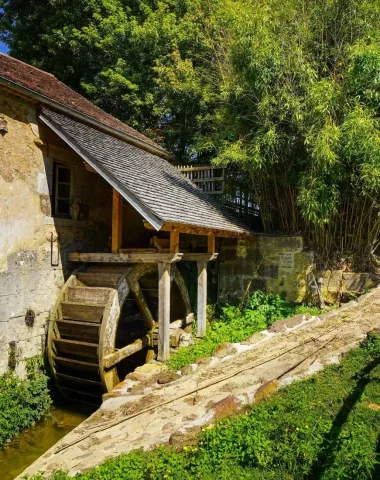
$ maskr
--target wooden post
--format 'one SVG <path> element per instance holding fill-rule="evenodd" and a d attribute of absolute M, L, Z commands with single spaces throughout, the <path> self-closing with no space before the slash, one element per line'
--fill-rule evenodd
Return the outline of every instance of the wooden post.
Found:
<path fill-rule="evenodd" d="M 169 359 L 170 353 L 170 288 L 171 284 L 170 277 L 171 263 L 158 263 L 159 283 L 159 294 L 158 317 L 158 361 L 165 361 Z"/>
<path fill-rule="evenodd" d="M 198 287 L 197 310 L 197 337 L 201 338 L 205 335 L 206 331 L 206 319 L 207 297 L 207 261 L 197 261 L 198 273 Z"/>
<path fill-rule="evenodd" d="M 113 194 L 112 217 L 112 253 L 117 253 L 122 245 L 122 237 L 123 215 L 123 198 L 117 190 L 113 189 Z"/>
<path fill-rule="evenodd" d="M 178 253 L 179 251 L 179 235 L 180 235 L 179 231 L 171 231 L 170 234 L 170 252 L 173 253 Z"/>
<path fill-rule="evenodd" d="M 215 236 L 214 234 L 210 234 L 208 237 L 208 253 L 215 253 Z"/>

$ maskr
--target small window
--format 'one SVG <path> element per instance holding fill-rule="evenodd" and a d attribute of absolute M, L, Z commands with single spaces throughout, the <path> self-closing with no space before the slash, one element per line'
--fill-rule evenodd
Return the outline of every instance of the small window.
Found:
<path fill-rule="evenodd" d="M 72 169 L 69 167 L 57 164 L 55 164 L 55 168 L 54 175 L 55 173 L 54 192 L 54 214 L 59 215 L 70 216 L 70 206 L 72 194 Z"/>

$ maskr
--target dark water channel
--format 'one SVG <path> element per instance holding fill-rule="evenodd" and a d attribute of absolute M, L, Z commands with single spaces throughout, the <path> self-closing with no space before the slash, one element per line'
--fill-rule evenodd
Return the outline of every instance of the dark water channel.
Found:
<path fill-rule="evenodd" d="M 78 404 L 71 404 L 59 405 L 51 406 L 50 412 L 42 419 L 33 426 L 23 431 L 7 445 L 0 449 L 0 480 L 12 480 L 31 464 L 58 441 L 89 416 L 93 411 L 86 406 Z"/>

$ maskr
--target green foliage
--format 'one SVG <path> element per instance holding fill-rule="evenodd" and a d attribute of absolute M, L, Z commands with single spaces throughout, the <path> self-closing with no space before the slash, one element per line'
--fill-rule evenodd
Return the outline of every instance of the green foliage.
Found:
<path fill-rule="evenodd" d="M 78 0 L 74 5 L 71 0 L 25 1 L 0 0 L 0 38 L 10 46 L 11 54 L 51 72 L 106 110 L 163 143 L 182 164 L 187 161 L 201 163 L 206 161 L 234 165 L 246 179 L 251 179 L 265 232 L 302 232 L 328 262 L 334 253 L 346 259 L 354 259 L 361 269 L 371 265 L 374 250 L 380 238 L 380 124 L 380 51 L 379 0 L 309 0 L 136 0 Z"/>
<path fill-rule="evenodd" d="M 8 441 L 23 429 L 33 424 L 43 416 L 48 411 L 51 401 L 47 384 L 48 379 L 43 370 L 43 361 L 39 356 L 28 360 L 26 367 L 27 371 L 27 375 L 25 379 L 21 379 L 12 373 L 8 373 L 0 377 L 0 446 Z"/>
<path fill-rule="evenodd" d="M 208 321 L 207 334 L 203 339 L 195 340 L 194 345 L 179 350 L 178 353 L 172 355 L 168 363 L 169 367 L 173 370 L 178 370 L 187 364 L 192 363 L 198 358 L 210 356 L 219 344 L 225 342 L 240 342 L 255 333 L 264 330 L 272 323 L 277 320 L 291 316 L 297 313 L 306 313 L 317 314 L 321 311 L 314 307 L 306 307 L 293 305 L 289 305 L 281 296 L 272 294 L 266 295 L 260 291 L 255 291 L 244 306 L 240 307 L 232 305 L 228 305 L 221 308 L 221 313 L 219 319 L 211 318 L 208 313 Z"/>
<path fill-rule="evenodd" d="M 370 407 L 380 405 L 380 334 L 370 334 L 361 347 L 348 353 L 339 365 L 330 366 L 320 373 L 306 380 L 296 382 L 281 390 L 265 401 L 254 405 L 241 415 L 226 419 L 211 428 L 205 428 L 195 446 L 185 446 L 181 452 L 164 446 L 150 452 L 136 451 L 108 461 L 94 470 L 75 476 L 76 480 L 135 479 L 153 480 L 212 479 L 264 480 L 319 478 L 327 480 L 341 480 L 345 479 L 366 480 L 378 478 L 379 464 L 378 440 L 380 433 L 380 409 Z M 61 471 L 51 477 L 55 480 L 64 480 L 68 477 Z M 36 476 L 32 480 L 40 480 L 43 476 Z"/>

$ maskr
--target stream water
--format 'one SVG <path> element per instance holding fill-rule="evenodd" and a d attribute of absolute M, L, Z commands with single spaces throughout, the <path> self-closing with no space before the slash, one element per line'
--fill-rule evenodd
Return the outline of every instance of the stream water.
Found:
<path fill-rule="evenodd" d="M 31 427 L 26 429 L 7 445 L 0 449 L 0 480 L 12 480 L 31 464 L 58 441 L 89 416 L 93 412 L 87 407 L 79 404 L 69 405 L 65 404 L 65 406 L 59 405 L 54 405 L 46 416 Z"/>

